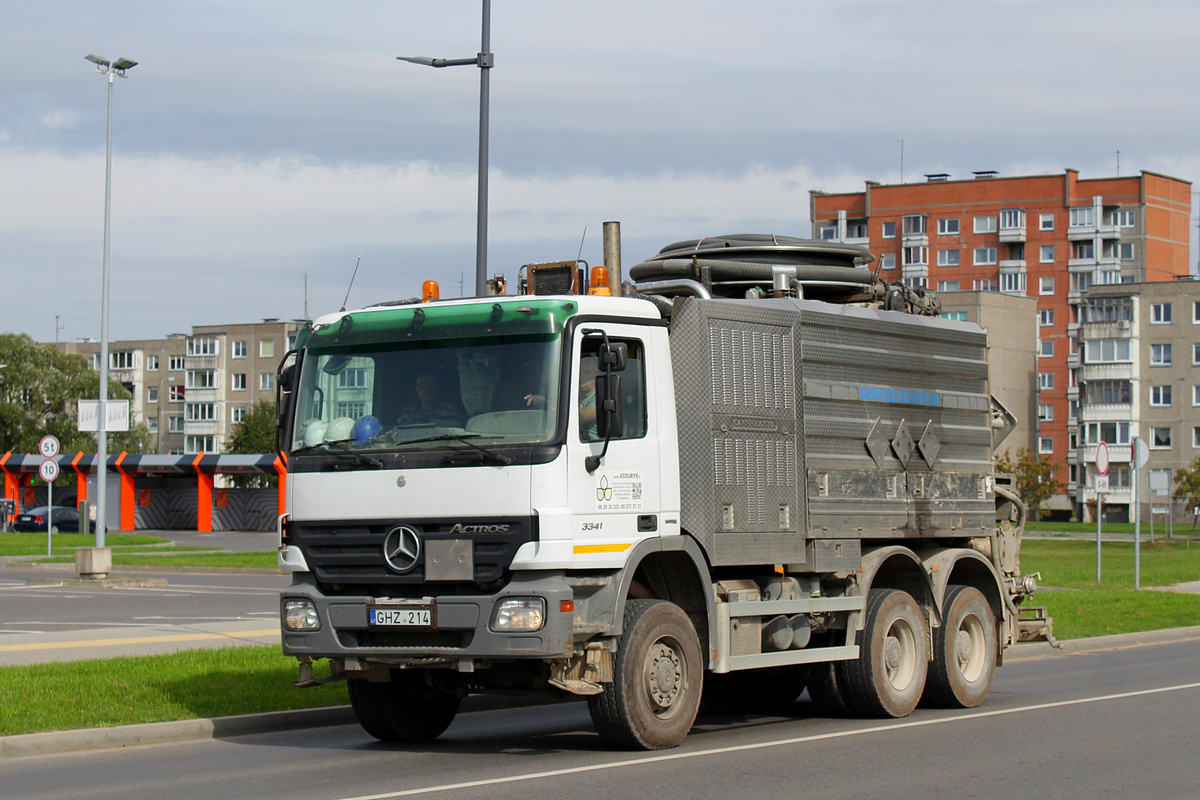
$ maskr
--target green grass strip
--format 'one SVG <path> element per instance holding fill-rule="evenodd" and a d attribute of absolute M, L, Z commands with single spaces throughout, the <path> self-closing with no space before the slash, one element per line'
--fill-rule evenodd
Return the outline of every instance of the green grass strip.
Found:
<path fill-rule="evenodd" d="M 296 660 L 282 655 L 278 644 L 184 651 L 172 654 L 32 665 L 0 667 L 0 735 L 213 717 L 347 704 L 346 685 L 341 682 L 299 690 L 291 685 L 298 675 Z"/>
<path fill-rule="evenodd" d="M 178 555 L 162 554 L 113 554 L 112 560 L 113 566 L 159 566 L 184 567 L 278 569 L 277 555 L 275 551 L 257 551 L 255 552 L 182 552 Z M 36 563 L 74 563 L 74 557 L 64 558 L 53 557 L 38 559 Z"/>
<path fill-rule="evenodd" d="M 0 533 L 0 556 L 46 555 L 46 532 L 34 532 L 32 533 Z M 149 535 L 110 533 L 105 536 L 105 546 L 117 550 L 170 544 L 168 539 Z M 75 548 L 95 546 L 95 538 L 93 534 L 59 533 L 51 535 L 52 545 L 52 553 L 71 554 Z"/>

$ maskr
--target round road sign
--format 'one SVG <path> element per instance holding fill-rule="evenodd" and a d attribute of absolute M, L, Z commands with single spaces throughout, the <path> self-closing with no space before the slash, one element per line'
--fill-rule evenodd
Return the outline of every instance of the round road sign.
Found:
<path fill-rule="evenodd" d="M 40 464 L 39 470 L 39 474 L 42 480 L 48 483 L 52 482 L 59 476 L 59 468 L 57 462 L 48 458 Z"/>
<path fill-rule="evenodd" d="M 1096 473 L 1102 476 L 1107 474 L 1109 467 L 1109 453 L 1106 443 L 1101 442 L 1096 445 L 1095 460 L 1095 465 Z"/>
<path fill-rule="evenodd" d="M 41 455 L 45 458 L 52 458 L 59 454 L 60 446 L 59 440 L 52 435 L 47 435 L 42 437 L 39 443 L 39 450 Z"/>

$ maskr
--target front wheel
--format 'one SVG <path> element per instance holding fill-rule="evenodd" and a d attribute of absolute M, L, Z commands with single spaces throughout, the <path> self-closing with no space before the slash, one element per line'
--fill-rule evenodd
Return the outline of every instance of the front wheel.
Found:
<path fill-rule="evenodd" d="M 432 688 L 425 683 L 426 670 L 402 670 L 392 669 L 390 681 L 377 683 L 358 679 L 348 681 L 348 693 L 356 719 L 366 732 L 378 739 L 389 742 L 423 742 L 435 739 L 449 727 L 457 712 L 460 700 L 457 695 Z"/>
<path fill-rule="evenodd" d="M 933 641 L 933 657 L 925 698 L 928 704 L 951 708 L 972 708 L 981 704 L 989 693 L 996 666 L 996 625 L 994 613 L 981 592 L 973 587 L 955 585 L 948 588 L 943 606 L 943 625 L 938 629 Z"/>
<path fill-rule="evenodd" d="M 624 618 L 624 630 L 614 664 L 613 683 L 605 684 L 603 693 L 588 697 L 589 710 L 597 730 L 606 742 L 619 747 L 648 750 L 675 747 L 688 734 L 697 714 L 702 693 L 703 667 L 699 640 L 691 620 L 677 605 L 658 600 L 633 599 L 627 602 Z"/>
<path fill-rule="evenodd" d="M 903 717 L 911 713 L 921 698 L 927 676 L 929 652 L 926 623 L 918 605 L 912 596 L 903 591 L 886 589 L 871 589 L 866 605 L 864 629 L 859 632 L 860 655 L 857 660 L 838 663 L 837 668 L 850 707 L 860 715 L 876 717 Z"/>

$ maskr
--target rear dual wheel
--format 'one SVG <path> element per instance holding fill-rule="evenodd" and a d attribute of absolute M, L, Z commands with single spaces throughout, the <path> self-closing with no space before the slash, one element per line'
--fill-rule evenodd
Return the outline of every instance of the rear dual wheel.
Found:
<path fill-rule="evenodd" d="M 874 717 L 904 717 L 910 713 L 921 699 L 927 677 L 929 656 L 927 627 L 923 614 L 912 596 L 903 591 L 888 589 L 871 589 L 867 599 L 864 628 L 858 634 L 860 654 L 857 660 L 839 662 L 836 666 L 836 685 L 850 709 L 860 715 Z"/>
<path fill-rule="evenodd" d="M 943 624 L 934 635 L 933 656 L 924 699 L 930 705 L 952 708 L 970 708 L 978 706 L 986 699 L 995 674 L 997 633 L 995 615 L 981 592 L 973 587 L 954 585 L 948 588 L 943 605 Z"/>

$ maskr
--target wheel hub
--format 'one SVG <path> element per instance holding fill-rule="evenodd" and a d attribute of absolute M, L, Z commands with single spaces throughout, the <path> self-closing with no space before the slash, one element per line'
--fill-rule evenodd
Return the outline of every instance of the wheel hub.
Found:
<path fill-rule="evenodd" d="M 682 667 L 678 654 L 671 648 L 661 643 L 657 643 L 651 649 L 647 657 L 648 679 L 648 686 L 651 698 L 659 708 L 669 708 L 679 696 L 682 679 Z"/>
<path fill-rule="evenodd" d="M 894 674 L 900 666 L 902 655 L 902 649 L 901 644 L 898 638 L 889 636 L 885 641 L 884 650 L 884 665 L 889 674 Z"/>
<path fill-rule="evenodd" d="M 956 639 L 956 656 L 960 669 L 964 667 L 970 661 L 972 650 L 972 641 L 970 633 L 964 630 L 960 630 L 957 634 Z"/>

